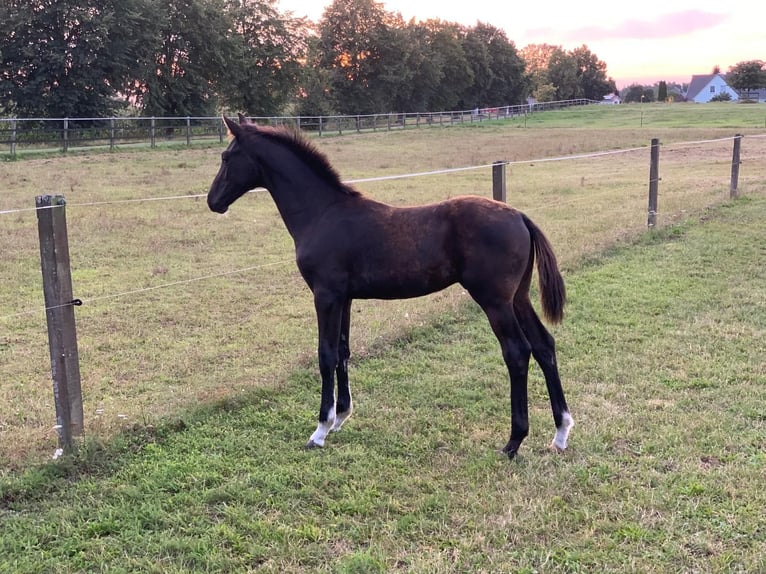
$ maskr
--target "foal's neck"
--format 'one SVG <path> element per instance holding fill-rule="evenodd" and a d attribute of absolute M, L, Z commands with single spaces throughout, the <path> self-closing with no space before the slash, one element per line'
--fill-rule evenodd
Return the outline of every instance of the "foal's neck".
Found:
<path fill-rule="evenodd" d="M 297 242 L 305 230 L 323 213 L 326 208 L 344 197 L 343 193 L 321 177 L 308 165 L 296 159 L 291 151 L 282 149 L 279 153 L 278 161 L 269 161 L 264 172 L 266 187 L 270 193 L 291 236 Z"/>

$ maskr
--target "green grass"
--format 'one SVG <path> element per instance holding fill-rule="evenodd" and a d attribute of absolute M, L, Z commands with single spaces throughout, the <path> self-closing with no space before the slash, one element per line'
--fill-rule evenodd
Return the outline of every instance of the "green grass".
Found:
<path fill-rule="evenodd" d="M 530 382 L 531 434 L 513 463 L 496 454 L 508 431 L 507 379 L 496 343 L 481 313 L 461 293 L 455 312 L 442 313 L 353 360 L 352 375 L 357 413 L 323 450 L 306 452 L 301 448 L 312 428 L 318 395 L 313 356 L 274 385 L 255 388 L 153 424 L 125 430 L 109 442 L 88 441 L 77 456 L 3 478 L 0 487 L 0 572 L 166 572 L 757 572 L 766 569 L 765 491 L 766 373 L 762 344 L 766 329 L 766 243 L 766 199 L 749 198 L 709 210 L 702 219 L 643 236 L 630 246 L 613 249 L 566 275 L 570 302 L 564 324 L 555 329 L 562 377 L 576 423 L 567 453 L 558 457 L 545 449 L 554 431 L 541 377 L 535 367 Z"/>
<path fill-rule="evenodd" d="M 202 198 L 183 198 L 205 193 L 219 166 L 220 146 L 88 154 L 0 163 L 0 211 L 33 208 L 35 194 L 58 193 L 66 195 L 74 294 L 86 303 L 76 311 L 86 431 L 90 438 L 105 441 L 123 429 L 157 424 L 193 407 L 277 384 L 299 364 L 314 364 L 316 324 L 308 291 L 294 264 L 293 245 L 269 196 L 263 193 L 243 197 L 224 218 L 210 213 Z M 655 106 L 658 113 L 678 115 L 672 127 L 625 128 L 631 106 L 599 106 L 535 115 L 549 122 L 542 128 L 522 129 L 510 122 L 332 137 L 316 141 L 346 180 L 488 164 L 500 158 L 516 162 L 508 167 L 508 201 L 534 219 L 548 235 L 565 270 L 572 270 L 611 247 L 631 242 L 646 230 L 649 140 L 661 138 L 659 227 L 696 217 L 728 197 L 732 140 L 690 145 L 682 142 L 733 137 L 734 129 L 716 127 L 717 106 Z M 12 247 L 0 250 L 0 474 L 48 459 L 57 446 L 40 272 L 35 212 L 0 214 L 0 243 Z M 361 358 L 441 314 L 455 312 L 464 300 L 458 288 L 431 297 L 408 301 L 360 302 L 354 306 L 354 353 Z M 377 199 L 398 205 L 426 203 L 465 193 L 491 194 L 490 168 L 443 175 L 360 184 L 360 189 Z M 744 133 L 740 186 L 742 195 L 757 197 L 766 190 L 766 141 L 761 130 L 736 128 Z M 631 153 L 542 163 L 536 159 L 630 148 Z M 756 106 L 731 106 L 741 125 Z M 142 201 L 180 195 L 173 201 Z M 243 269 L 250 271 L 215 277 L 211 276 Z M 580 127 L 554 127 L 563 117 L 567 125 Z"/>

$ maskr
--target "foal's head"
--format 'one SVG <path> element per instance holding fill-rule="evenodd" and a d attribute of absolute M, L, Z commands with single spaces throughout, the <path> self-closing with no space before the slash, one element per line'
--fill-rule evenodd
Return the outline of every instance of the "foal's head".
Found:
<path fill-rule="evenodd" d="M 231 142 L 222 155 L 221 165 L 208 193 L 207 198 L 208 205 L 211 210 L 220 213 L 225 213 L 230 205 L 237 199 L 252 189 L 263 185 L 261 169 L 257 162 L 246 151 L 240 141 L 243 131 L 243 125 L 252 123 L 240 113 L 240 125 L 225 117 L 223 118 L 231 135 Z"/>

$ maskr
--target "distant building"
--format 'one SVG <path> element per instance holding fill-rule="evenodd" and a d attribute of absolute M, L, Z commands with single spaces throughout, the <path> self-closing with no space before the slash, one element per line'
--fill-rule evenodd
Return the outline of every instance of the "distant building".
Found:
<path fill-rule="evenodd" d="M 611 93 L 604 96 L 603 99 L 601 103 L 604 104 L 619 104 L 621 103 L 621 99 L 618 93 Z"/>
<path fill-rule="evenodd" d="M 740 91 L 740 100 L 747 100 L 756 101 L 760 103 L 766 103 L 766 88 L 758 88 L 760 89 L 748 90 L 744 90 Z"/>
<path fill-rule="evenodd" d="M 686 100 L 698 103 L 705 103 L 709 102 L 715 97 L 725 93 L 728 93 L 732 101 L 737 101 L 740 95 L 726 83 L 725 77 L 721 74 L 709 74 L 707 75 L 693 75 L 686 94 Z"/>

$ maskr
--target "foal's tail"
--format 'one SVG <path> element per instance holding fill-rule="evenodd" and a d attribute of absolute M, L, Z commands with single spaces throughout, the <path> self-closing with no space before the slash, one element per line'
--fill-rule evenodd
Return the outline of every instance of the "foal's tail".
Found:
<path fill-rule="evenodd" d="M 560 323 L 563 318 L 563 310 L 566 299 L 566 292 L 563 278 L 558 268 L 557 261 L 551 245 L 543 233 L 526 215 L 522 214 L 523 221 L 529 231 L 537 262 L 539 285 L 543 314 L 550 323 Z"/>

